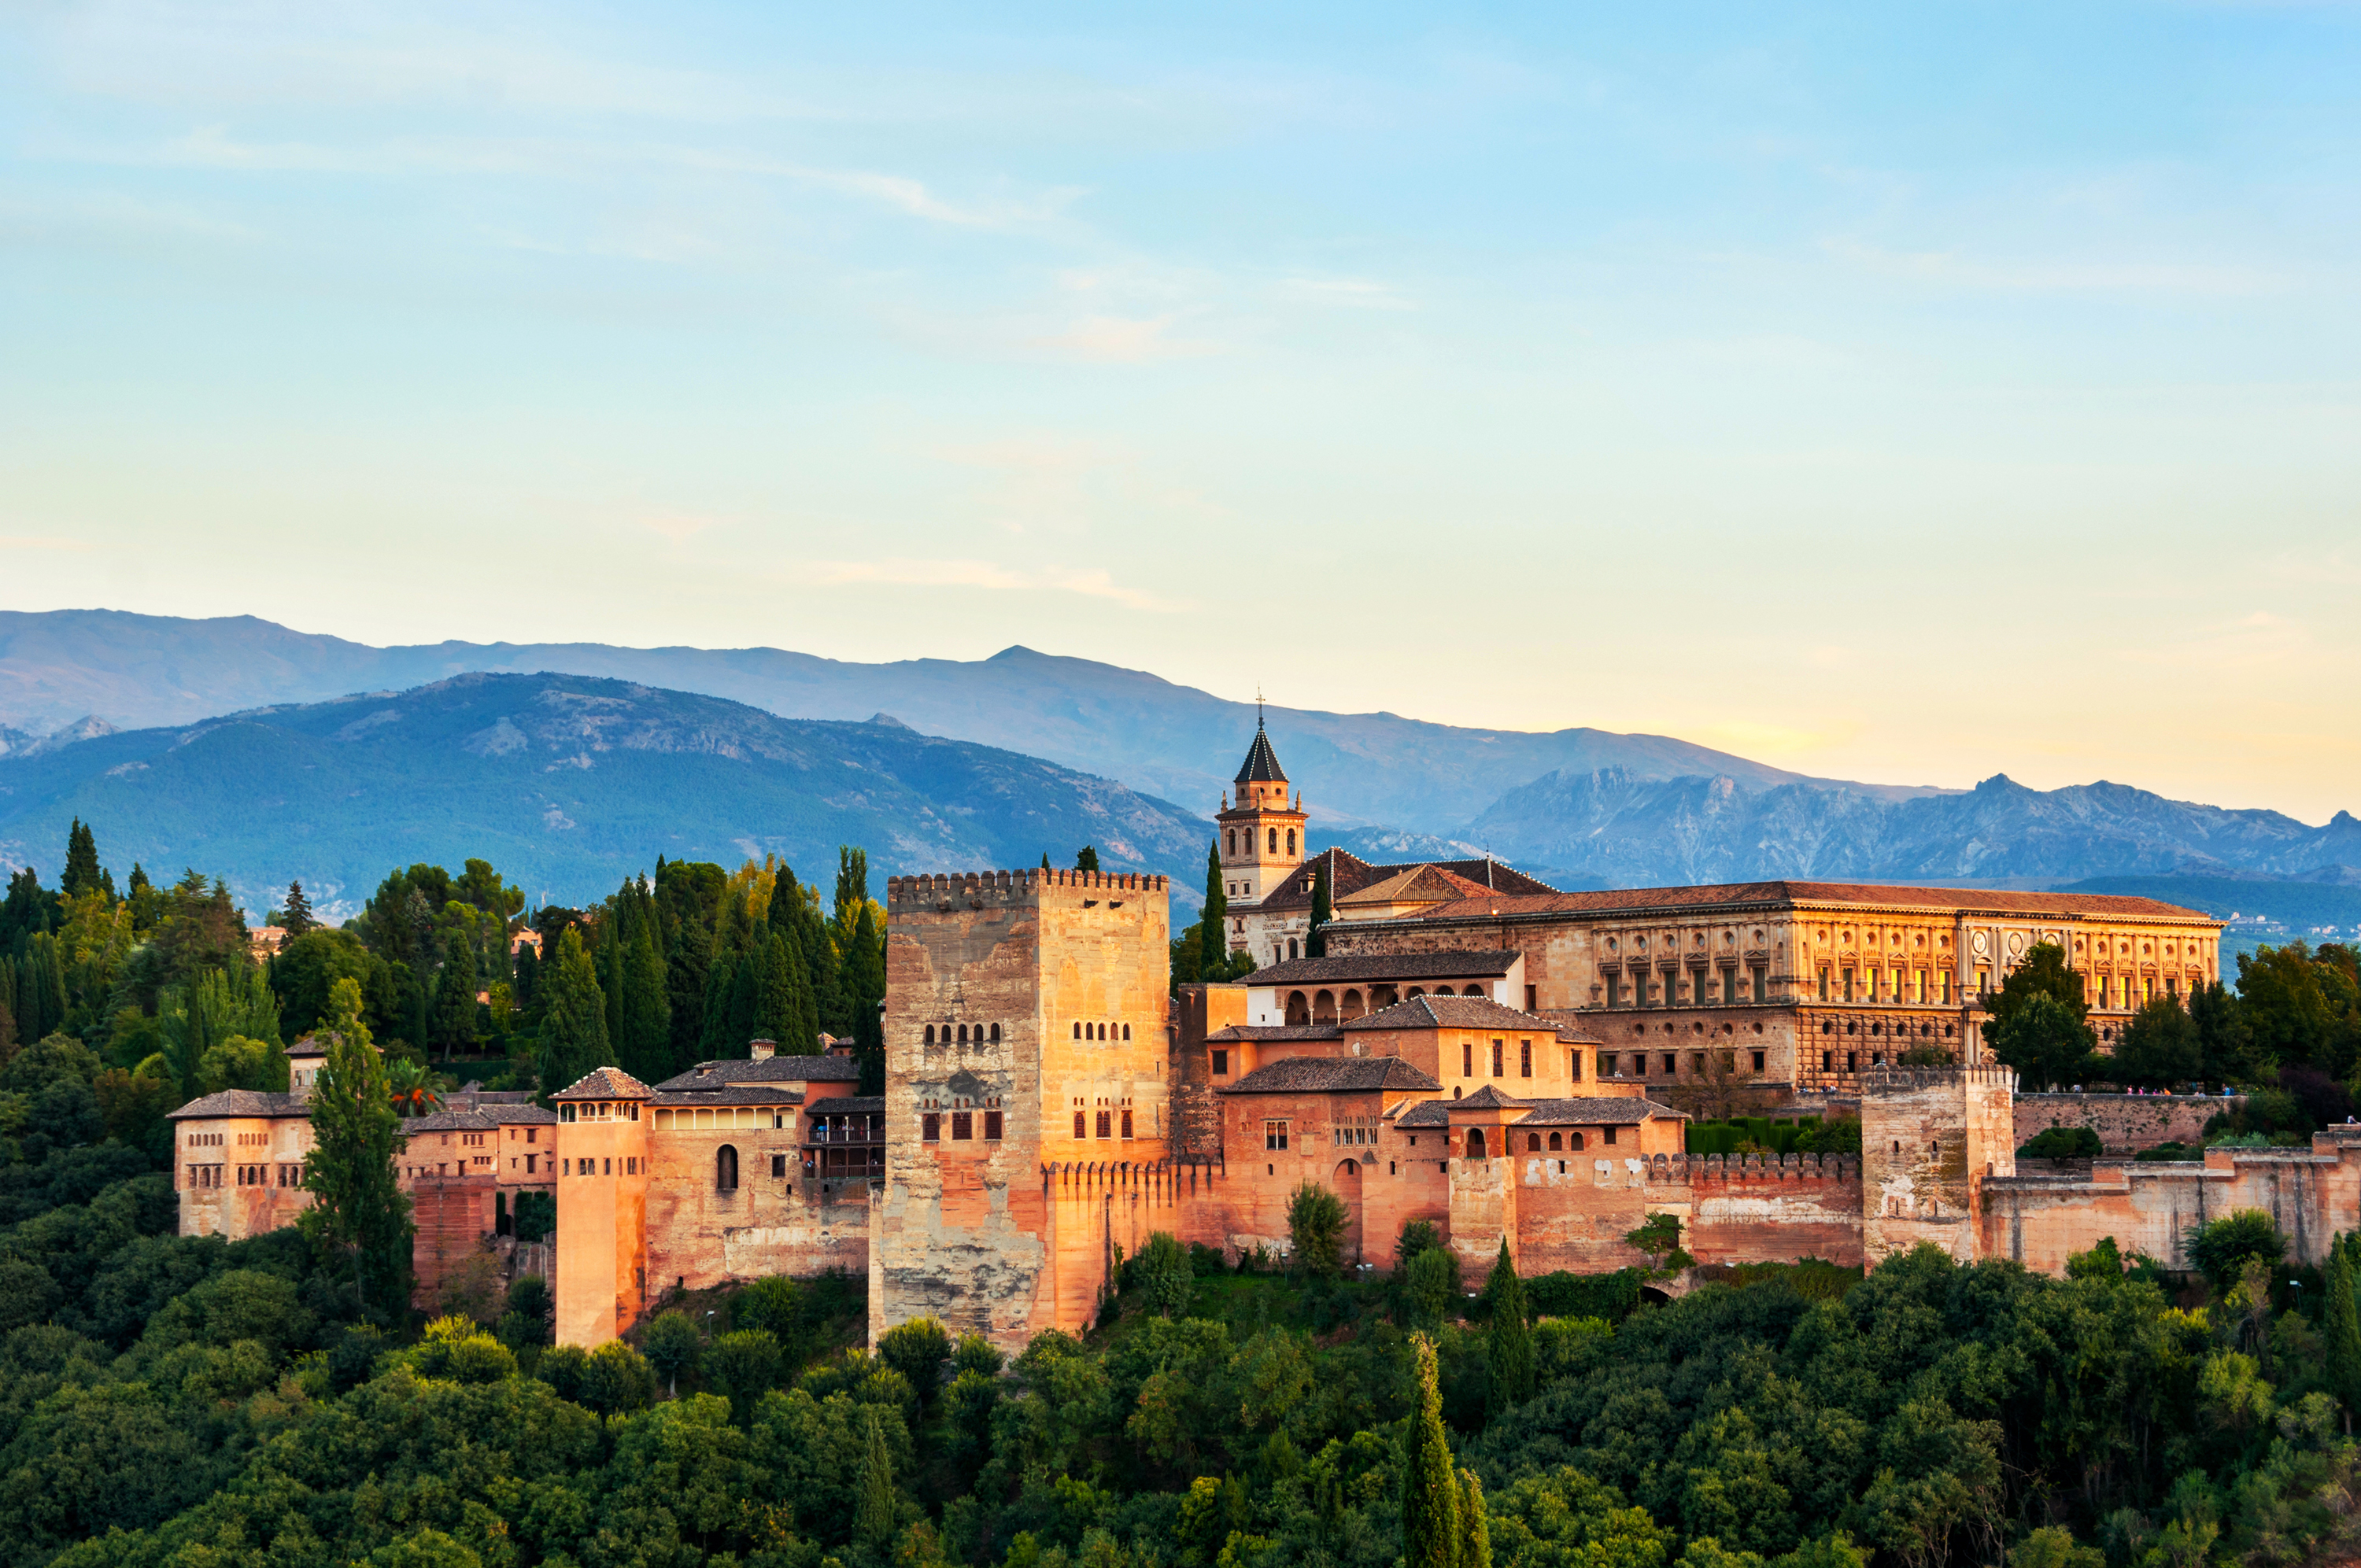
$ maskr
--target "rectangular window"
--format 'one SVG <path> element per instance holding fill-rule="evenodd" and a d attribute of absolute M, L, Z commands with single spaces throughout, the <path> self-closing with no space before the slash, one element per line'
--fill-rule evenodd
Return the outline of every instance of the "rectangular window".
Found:
<path fill-rule="evenodd" d="M 1496 1038 L 1491 1043 L 1491 1076 L 1496 1078 L 1503 1075 L 1503 1062 L 1504 1042 Z"/>
<path fill-rule="evenodd" d="M 1665 1077 L 1675 1077 L 1677 1070 L 1677 1060 L 1675 1053 L 1666 1052 L 1663 1058 L 1663 1070 Z"/>
<path fill-rule="evenodd" d="M 1821 1069 L 1825 1072 L 1833 1070 L 1833 1051 L 1824 1050 L 1821 1054 Z"/>
<path fill-rule="evenodd" d="M 972 1141 L 973 1136 L 972 1115 L 972 1112 L 955 1111 L 951 1115 L 951 1136 L 954 1141 Z"/>
<path fill-rule="evenodd" d="M 1845 1070 L 1848 1074 L 1857 1071 L 1857 1053 L 1849 1051 L 1845 1055 L 1846 1067 Z"/>
<path fill-rule="evenodd" d="M 1569 1077 L 1572 1081 L 1580 1082 L 1583 1077 L 1579 1050 L 1569 1050 Z"/>
<path fill-rule="evenodd" d="M 1528 1039 L 1520 1042 L 1521 1077 L 1529 1078 L 1532 1077 L 1532 1042 Z"/>
<path fill-rule="evenodd" d="M 1752 992 L 1751 1000 L 1758 1003 L 1768 1002 L 1767 971 L 1764 968 L 1758 966 L 1752 970 Z"/>
<path fill-rule="evenodd" d="M 1288 1146 L 1288 1123 L 1283 1120 L 1268 1120 L 1263 1123 L 1267 1151 L 1285 1151 Z"/>
<path fill-rule="evenodd" d="M 1846 967 L 1841 972 L 1843 993 L 1843 999 L 1849 1003 L 1855 1000 L 1854 988 L 1855 983 L 1854 970 Z"/>
<path fill-rule="evenodd" d="M 1612 1146 L 1617 1143 L 1618 1129 L 1613 1126 L 1609 1126 L 1603 1129 L 1603 1141 L 1606 1145 Z"/>
<path fill-rule="evenodd" d="M 775 1179 L 784 1179 L 786 1175 L 786 1156 L 782 1153 L 775 1153 L 771 1156 L 771 1176 Z"/>
<path fill-rule="evenodd" d="M 1948 970 L 1938 972 L 1939 1001 L 1947 1005 L 1951 1000 L 1951 973 Z"/>
<path fill-rule="evenodd" d="M 1727 1004 L 1734 1004 L 1738 1000 L 1738 972 L 1734 968 L 1722 970 L 1722 1000 Z"/>
<path fill-rule="evenodd" d="M 1824 965 L 1819 967 L 1817 973 L 1817 984 L 1818 999 L 1823 1001 L 1829 1000 L 1829 971 L 1828 967 Z"/>
<path fill-rule="evenodd" d="M 1614 1053 L 1601 1052 L 1597 1056 L 1597 1069 L 1598 1077 L 1603 1078 L 1614 1076 L 1616 1058 Z"/>
<path fill-rule="evenodd" d="M 984 1112 L 984 1124 L 983 1136 L 988 1141 L 996 1141 L 1003 1137 L 1003 1113 L 996 1110 Z"/>
<path fill-rule="evenodd" d="M 1620 978 L 1619 974 L 1609 973 L 1604 976 L 1606 1006 L 1613 1008 L 1621 1005 L 1620 997 Z"/>
<path fill-rule="evenodd" d="M 1752 1052 L 1752 1070 L 1757 1073 L 1763 1072 L 1765 1068 L 1765 1052 L 1759 1050 Z"/>
<path fill-rule="evenodd" d="M 1110 1111 L 1101 1110 L 1096 1113 L 1095 1121 L 1095 1133 L 1098 1139 L 1109 1139 L 1113 1133 L 1113 1122 Z"/>
<path fill-rule="evenodd" d="M 1922 1004 L 1928 1000 L 1928 981 L 1927 971 L 1922 969 L 1916 971 L 1915 983 L 1915 1000 Z"/>
<path fill-rule="evenodd" d="M 1126 1109 L 1120 1113 L 1121 1138 L 1127 1140 L 1133 1138 L 1134 1133 L 1133 1111 Z"/>
<path fill-rule="evenodd" d="M 1471 1077 L 1473 1072 L 1472 1062 L 1472 1042 L 1463 1040 L 1463 1077 Z"/>
<path fill-rule="evenodd" d="M 1537 1011 L 1537 985 L 1529 984 L 1525 986 L 1525 1003 L 1524 1010 L 1530 1013 Z"/>
<path fill-rule="evenodd" d="M 940 1141 L 940 1115 L 936 1113 L 927 1113 L 922 1115 L 922 1141 L 930 1142 Z"/>
<path fill-rule="evenodd" d="M 1227 1052 L 1226 1048 L 1215 1048 L 1212 1054 L 1212 1070 L 1214 1076 L 1225 1076 L 1228 1071 Z"/>

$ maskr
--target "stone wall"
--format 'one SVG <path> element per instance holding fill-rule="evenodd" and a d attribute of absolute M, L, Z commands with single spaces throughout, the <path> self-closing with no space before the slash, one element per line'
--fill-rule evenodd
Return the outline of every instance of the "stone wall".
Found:
<path fill-rule="evenodd" d="M 650 1299 L 646 1255 L 649 1123 L 641 1105 L 619 1102 L 621 1116 L 560 1124 L 557 1141 L 561 1172 L 557 1181 L 555 1343 L 595 1348 L 616 1338 L 641 1317 Z"/>
<path fill-rule="evenodd" d="M 1974 1186 L 1989 1175 L 2014 1175 L 2014 1144 L 2010 1108 L 2015 1074 L 2002 1066 L 1891 1068 L 1865 1074 L 1862 1089 L 1862 1217 L 1864 1257 L 1872 1266 L 1892 1253 L 1929 1242 L 1963 1262 L 1976 1256 L 1977 1236 L 1971 1222 Z"/>
<path fill-rule="evenodd" d="M 1686 1156 L 1653 1179 L 1671 1190 L 1686 1184 L 1690 1215 L 1684 1246 L 1703 1264 L 1791 1262 L 1808 1255 L 1848 1266 L 1863 1262 L 1861 1161 L 1848 1155 Z"/>
<path fill-rule="evenodd" d="M 430 1313 L 437 1308 L 445 1284 L 470 1259 L 483 1250 L 495 1227 L 494 1201 L 496 1183 L 489 1171 L 462 1176 L 428 1175 L 403 1182 L 412 1201 L 414 1304 Z"/>
<path fill-rule="evenodd" d="M 311 1147 L 311 1124 L 307 1116 L 254 1116 L 192 1120 L 176 1124 L 173 1181 L 178 1198 L 178 1230 L 183 1235 L 221 1235 L 231 1240 L 244 1239 L 292 1224 L 313 1196 L 295 1184 Z"/>
<path fill-rule="evenodd" d="M 2087 1127 L 2098 1133 L 2104 1154 L 2129 1154 L 2167 1142 L 2202 1143 L 2205 1123 L 2243 1104 L 2244 1096 L 2141 1095 L 2045 1092 L 2018 1094 L 2013 1111 L 2014 1135 L 2018 1146 L 2051 1127 Z"/>
<path fill-rule="evenodd" d="M 1986 1180 L 1979 1196 L 1978 1230 L 1982 1255 L 2011 1258 L 2038 1271 L 2061 1272 L 2069 1257 L 2112 1235 L 2121 1251 L 2146 1253 L 2171 1269 L 2190 1267 L 2185 1241 L 2191 1229 L 2241 1209 L 2263 1209 L 2290 1242 L 2290 1255 L 2301 1262 L 2320 1263 L 2334 1234 L 2361 1227 L 2361 1129 L 2338 1128 L 2314 1135 L 2312 1149 L 2211 1149 L 2201 1162 L 2099 1161 L 2087 1177 L 2016 1177 Z"/>
<path fill-rule="evenodd" d="M 663 1129 L 651 1135 L 647 1199 L 647 1270 L 658 1295 L 665 1288 L 704 1289 L 723 1282 L 779 1274 L 810 1275 L 832 1268 L 867 1272 L 867 1183 L 810 1179 L 804 1175 L 795 1117 L 754 1107 L 749 1126 Z M 740 1186 L 730 1191 L 718 1186 L 719 1150 L 725 1145 L 736 1150 Z"/>

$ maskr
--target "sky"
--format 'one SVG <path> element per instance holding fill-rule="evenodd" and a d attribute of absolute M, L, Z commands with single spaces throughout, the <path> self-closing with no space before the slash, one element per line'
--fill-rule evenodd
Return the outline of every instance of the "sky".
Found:
<path fill-rule="evenodd" d="M 1960 786 L 1999 772 L 2042 788 L 2103 779 L 2316 821 L 2361 804 L 2361 8 L 2339 5 L 1016 7 L 12 3 L 0 5 L 0 607 L 249 615 L 375 643 L 500 639 L 785 647 L 844 659 L 981 658 L 1014 643 L 1144 669 L 1229 696 L 1535 730 L 1576 725 L 1676 735 L 1817 775 Z"/>

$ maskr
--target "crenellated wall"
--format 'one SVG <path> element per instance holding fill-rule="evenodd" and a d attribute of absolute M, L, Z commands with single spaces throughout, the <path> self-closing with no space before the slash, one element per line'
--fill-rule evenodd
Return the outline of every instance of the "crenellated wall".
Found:
<path fill-rule="evenodd" d="M 2214 1116 L 2230 1113 L 2245 1103 L 2245 1096 L 2144 1095 L 2037 1092 L 2018 1094 L 2013 1111 L 2013 1135 L 2019 1146 L 2052 1127 L 2087 1127 L 2097 1133 L 2105 1154 L 2129 1154 L 2171 1141 L 2193 1145 L 2202 1142 L 2206 1124 Z"/>

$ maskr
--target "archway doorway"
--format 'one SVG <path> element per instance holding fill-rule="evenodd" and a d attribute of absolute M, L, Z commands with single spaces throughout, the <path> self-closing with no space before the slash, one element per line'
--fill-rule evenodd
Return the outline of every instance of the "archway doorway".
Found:
<path fill-rule="evenodd" d="M 1345 1224 L 1340 1245 L 1340 1258 L 1347 1269 L 1360 1263 L 1363 1239 L 1363 1217 L 1362 1167 L 1356 1159 L 1340 1162 L 1332 1176 L 1332 1187 L 1345 1206 Z"/>

